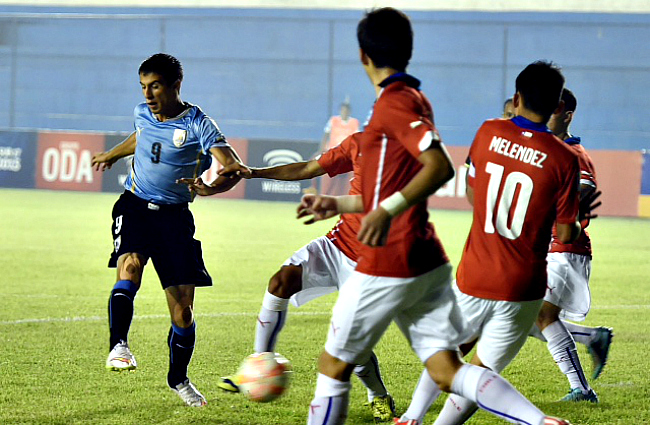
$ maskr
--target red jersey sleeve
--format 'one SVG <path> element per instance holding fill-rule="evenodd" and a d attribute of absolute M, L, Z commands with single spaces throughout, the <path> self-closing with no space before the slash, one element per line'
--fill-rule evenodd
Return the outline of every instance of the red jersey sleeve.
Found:
<path fill-rule="evenodd" d="M 429 102 L 420 92 L 411 88 L 407 93 L 396 93 L 381 100 L 383 105 L 377 105 L 376 111 L 380 111 L 383 130 L 389 139 L 395 139 L 404 146 L 413 157 L 417 158 L 424 151 L 432 147 L 439 146 L 441 142 L 438 132 L 433 123 L 433 116 Z"/>
<path fill-rule="evenodd" d="M 586 151 L 581 145 L 577 145 L 574 149 L 578 152 L 579 156 L 580 172 L 580 184 L 583 185 L 590 186 L 594 188 L 597 186 L 595 168 L 592 161 L 590 157 Z"/>
<path fill-rule="evenodd" d="M 579 210 L 579 191 L 580 169 L 578 154 L 577 154 L 569 164 L 569 169 L 566 175 L 571 176 L 564 180 L 559 193 L 557 205 L 557 223 L 568 224 L 574 223 L 577 218 Z"/>
<path fill-rule="evenodd" d="M 354 142 L 355 133 L 345 139 L 338 145 L 326 151 L 317 158 L 317 162 L 327 173 L 331 177 L 353 171 L 352 145 Z"/>

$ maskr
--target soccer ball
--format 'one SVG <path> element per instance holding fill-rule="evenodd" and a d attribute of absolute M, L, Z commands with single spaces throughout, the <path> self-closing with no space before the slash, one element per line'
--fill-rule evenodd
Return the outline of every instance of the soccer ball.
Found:
<path fill-rule="evenodd" d="M 278 353 L 264 352 L 252 354 L 243 361 L 238 372 L 239 387 L 242 393 L 246 395 L 250 400 L 258 402 L 269 402 L 279 397 L 289 387 L 289 377 L 291 373 L 291 366 L 289 361 L 284 357 Z"/>

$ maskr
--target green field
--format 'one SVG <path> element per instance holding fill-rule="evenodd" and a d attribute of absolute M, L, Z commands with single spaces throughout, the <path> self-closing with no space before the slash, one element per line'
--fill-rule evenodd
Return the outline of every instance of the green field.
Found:
<path fill-rule="evenodd" d="M 196 291 L 197 344 L 189 375 L 210 403 L 204 408 L 188 408 L 166 387 L 168 314 L 164 297 L 153 268 L 149 266 L 136 301 L 130 344 L 139 364 L 136 372 L 120 374 L 104 370 L 108 341 L 106 310 L 108 296 L 115 280 L 114 271 L 105 267 L 112 247 L 110 210 L 118 194 L 0 190 L 0 342 L 0 423 L 95 424 L 304 424 L 316 379 L 316 359 L 323 345 L 335 294 L 315 301 L 299 309 L 292 308 L 276 349 L 293 362 L 292 386 L 285 396 L 269 405 L 249 402 L 239 395 L 223 393 L 216 386 L 218 377 L 233 372 L 252 348 L 256 317 L 268 279 L 294 250 L 327 231 L 334 221 L 306 227 L 295 219 L 293 204 L 213 199 L 200 199 L 193 205 L 198 237 L 203 243 L 205 263 L 216 285 Z M 569 389 L 565 378 L 556 367 L 544 344 L 532 339 L 503 374 L 525 395 L 548 414 L 566 417 L 576 424 L 650 424 L 650 278 L 650 220 L 599 218 L 591 227 L 595 255 L 592 278 L 593 307 L 586 324 L 613 326 L 616 334 L 607 369 L 593 385 L 602 400 L 599 405 L 556 403 Z M 405 410 L 422 367 L 397 329 L 393 325 L 376 348 L 385 380 L 401 414 Z M 471 217 L 467 212 L 432 211 L 432 218 L 454 264 L 458 262 Z M 354 380 L 348 424 L 372 423 L 362 385 Z M 470 423 L 481 424 L 505 423 L 479 411 Z M 578 347 L 588 374 L 592 366 L 583 346 Z M 431 424 L 442 403 L 439 399 L 426 419 Z"/>

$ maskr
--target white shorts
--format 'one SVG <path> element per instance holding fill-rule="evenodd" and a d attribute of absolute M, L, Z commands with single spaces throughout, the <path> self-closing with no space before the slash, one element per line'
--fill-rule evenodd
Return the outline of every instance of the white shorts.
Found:
<path fill-rule="evenodd" d="M 561 308 L 560 318 L 576 321 L 584 321 L 590 309 L 591 301 L 589 282 L 591 267 L 591 260 L 589 256 L 570 253 L 557 253 L 548 253 L 547 262 L 548 286 L 544 300 Z"/>
<path fill-rule="evenodd" d="M 302 290 L 290 297 L 290 301 L 294 306 L 299 307 L 312 300 L 321 296 L 337 291 L 340 285 L 348 279 L 356 267 L 356 263 L 342 253 L 327 237 L 323 236 L 316 239 L 304 246 L 284 262 L 283 266 L 294 265 L 302 267 Z"/>
<path fill-rule="evenodd" d="M 499 373 L 512 361 L 526 341 L 529 332 L 537 317 L 543 301 L 542 299 L 533 301 L 515 302 L 491 300 L 475 297 L 462 293 L 454 282 L 453 288 L 460 308 L 468 324 L 470 337 L 463 342 L 471 342 L 478 337 L 477 353 L 483 364 L 497 373 Z"/>
<path fill-rule="evenodd" d="M 418 357 L 424 362 L 435 353 L 442 350 L 457 350 L 459 344 L 466 339 L 466 324 L 457 305 L 451 286 L 451 264 L 445 264 L 425 274 L 411 278 L 396 278 L 371 276 L 355 271 L 347 282 L 341 286 L 338 298 L 333 310 L 329 333 L 325 348 L 329 354 L 350 364 L 361 364 L 366 361 L 372 350 L 393 319 L 408 340 Z"/>

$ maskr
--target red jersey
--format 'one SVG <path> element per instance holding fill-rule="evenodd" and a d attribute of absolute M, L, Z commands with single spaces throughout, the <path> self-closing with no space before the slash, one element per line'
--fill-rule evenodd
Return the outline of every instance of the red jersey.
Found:
<path fill-rule="evenodd" d="M 350 182 L 350 188 L 349 195 L 361 195 L 361 188 L 359 176 L 359 164 L 358 160 L 359 150 L 359 133 L 355 133 L 345 139 L 338 145 L 328 150 L 319 156 L 317 160 L 319 164 L 327 173 L 331 177 L 353 171 L 353 176 Z M 342 214 L 339 220 L 334 227 L 327 235 L 336 247 L 344 253 L 347 257 L 356 262 L 358 257 L 358 252 L 361 245 L 357 238 L 360 227 L 361 214 Z"/>
<path fill-rule="evenodd" d="M 555 225 L 553 228 L 553 235 L 550 252 L 565 252 L 588 256 L 592 256 L 591 242 L 588 233 L 584 230 L 588 225 L 588 219 L 582 223 L 583 228 L 579 236 L 574 242 L 567 244 L 563 244 L 557 237 L 557 231 Z M 565 143 L 578 153 L 580 168 L 580 185 L 590 186 L 595 189 L 597 185 L 594 165 L 590 157 L 584 148 L 580 143 L 580 137 L 571 137 L 565 140 Z"/>
<path fill-rule="evenodd" d="M 519 116 L 509 120 L 499 119 L 486 121 L 477 132 L 469 153 L 471 161 L 468 182 L 474 193 L 473 221 L 457 273 L 458 288 L 463 292 L 479 298 L 510 301 L 526 301 L 544 298 L 547 282 L 546 259 L 553 223 L 571 224 L 575 222 L 579 209 L 578 177 L 579 173 L 578 157 L 571 148 L 555 136 L 543 124 L 537 124 Z"/>
<path fill-rule="evenodd" d="M 398 73 L 380 83 L 383 89 L 375 104 L 372 117 L 362 133 L 358 133 L 360 138 L 361 156 L 360 161 L 361 171 L 360 175 L 364 210 L 368 212 L 377 208 L 381 201 L 404 188 L 421 169 L 422 165 L 417 159 L 423 150 L 441 143 L 433 122 L 433 115 L 430 103 L 418 89 L 420 81 L 404 73 Z M 385 246 L 373 247 L 361 244 L 356 271 L 375 276 L 398 277 L 412 277 L 421 275 L 449 261 L 429 219 L 425 201 L 411 207 L 393 219 Z"/>

